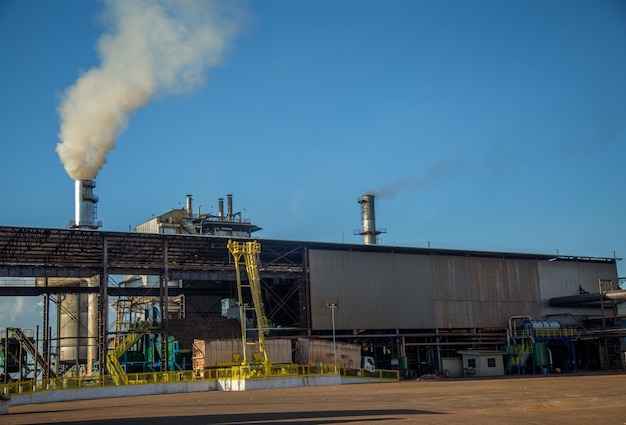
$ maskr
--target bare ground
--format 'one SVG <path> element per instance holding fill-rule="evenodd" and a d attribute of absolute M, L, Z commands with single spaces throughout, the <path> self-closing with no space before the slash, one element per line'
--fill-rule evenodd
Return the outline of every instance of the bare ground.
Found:
<path fill-rule="evenodd" d="M 249 391 L 245 392 L 212 392 L 134 397 L 15 406 L 10 408 L 10 415 L 0 416 L 0 423 L 15 424 L 63 423 L 117 424 L 243 424 L 380 424 L 590 424 L 599 425 L 626 424 L 626 373 L 598 373 L 516 377 L 413 380 L 394 383 L 363 384 Z"/>

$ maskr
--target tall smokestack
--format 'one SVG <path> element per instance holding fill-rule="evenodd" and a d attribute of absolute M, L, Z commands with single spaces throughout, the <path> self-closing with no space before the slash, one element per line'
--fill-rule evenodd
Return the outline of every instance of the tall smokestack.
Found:
<path fill-rule="evenodd" d="M 364 244 L 369 245 L 376 245 L 377 235 L 386 231 L 382 229 L 376 229 L 374 195 L 370 194 L 367 194 L 358 199 L 358 203 L 361 204 L 361 213 L 363 230 L 358 233 L 364 237 Z"/>
<path fill-rule="evenodd" d="M 75 220 L 71 222 L 69 227 L 80 229 L 98 229 L 102 224 L 96 221 L 98 197 L 92 193 L 96 185 L 94 180 L 75 180 Z"/>
<path fill-rule="evenodd" d="M 220 220 L 223 220 L 224 216 L 224 199 L 222 198 L 218 198 L 218 216 Z"/>
<path fill-rule="evenodd" d="M 193 199 L 191 194 L 187 194 L 189 195 L 186 195 L 186 210 L 190 218 L 191 217 L 193 216 L 192 203 Z"/>
<path fill-rule="evenodd" d="M 227 216 L 229 221 L 233 220 L 233 203 L 232 194 L 228 194 L 227 197 Z"/>

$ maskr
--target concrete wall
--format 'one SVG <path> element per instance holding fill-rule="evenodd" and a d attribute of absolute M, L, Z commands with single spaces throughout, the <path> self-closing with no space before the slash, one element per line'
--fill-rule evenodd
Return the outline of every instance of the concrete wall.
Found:
<path fill-rule="evenodd" d="M 204 380 L 190 382 L 159 384 L 150 384 L 125 386 L 98 387 L 38 392 L 11 397 L 10 406 L 26 404 L 36 404 L 75 400 L 84 400 L 133 396 L 198 392 L 217 390 L 217 382 L 210 380 Z"/>

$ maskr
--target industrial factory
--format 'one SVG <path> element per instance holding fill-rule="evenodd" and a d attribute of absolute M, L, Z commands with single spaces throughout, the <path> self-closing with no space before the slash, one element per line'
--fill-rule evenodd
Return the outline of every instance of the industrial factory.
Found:
<path fill-rule="evenodd" d="M 118 386 L 128 383 L 127 373 L 158 371 L 193 371 L 195 378 L 204 376 L 207 369 L 252 363 L 313 364 L 375 374 L 377 370 L 395 371 L 401 379 L 430 374 L 457 377 L 540 374 L 623 368 L 626 349 L 625 311 L 619 307 L 626 298 L 626 291 L 620 289 L 616 258 L 585 257 L 521 253 L 383 246 L 376 237 L 387 230 L 376 227 L 374 194 L 359 197 L 362 244 L 255 239 L 259 227 L 235 209 L 233 195 L 218 199 L 217 215 L 194 211 L 192 195 L 187 195 L 185 207 L 168 211 L 136 226 L 133 232 L 99 231 L 94 181 L 76 181 L 76 214 L 68 229 L 0 227 L 0 277 L 25 279 L 31 284 L 0 286 L 1 296 L 43 296 L 42 327 L 35 332 L 11 328 L 2 329 L 0 367 L 3 383 L 38 377 L 113 375 Z M 56 326 L 51 325 L 51 316 L 57 317 Z M 251 340 L 257 345 L 248 352 Z"/>

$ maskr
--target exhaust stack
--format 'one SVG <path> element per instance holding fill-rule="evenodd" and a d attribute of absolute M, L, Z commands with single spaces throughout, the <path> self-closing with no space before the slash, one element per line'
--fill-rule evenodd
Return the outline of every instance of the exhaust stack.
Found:
<path fill-rule="evenodd" d="M 187 194 L 186 197 L 186 210 L 189 217 L 193 217 L 193 213 L 192 206 L 193 199 L 191 194 Z"/>
<path fill-rule="evenodd" d="M 231 194 L 227 194 L 227 220 L 229 221 L 233 221 L 233 195 Z"/>
<path fill-rule="evenodd" d="M 218 198 L 218 216 L 219 220 L 223 220 L 224 214 L 224 199 L 222 198 Z"/>
<path fill-rule="evenodd" d="M 92 193 L 96 185 L 94 180 L 75 180 L 75 220 L 70 223 L 69 227 L 77 229 L 90 229 L 92 230 L 101 227 L 102 223 L 96 220 L 97 212 L 97 207 L 98 197 Z"/>
<path fill-rule="evenodd" d="M 361 204 L 362 230 L 358 234 L 363 236 L 365 245 L 376 245 L 377 241 L 377 234 L 386 233 L 386 229 L 376 229 L 374 195 L 371 194 L 367 194 L 358 199 L 358 203 Z"/>

